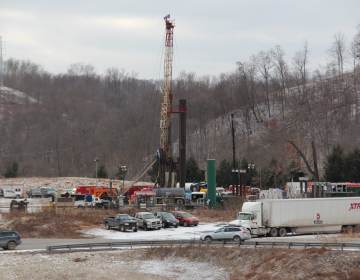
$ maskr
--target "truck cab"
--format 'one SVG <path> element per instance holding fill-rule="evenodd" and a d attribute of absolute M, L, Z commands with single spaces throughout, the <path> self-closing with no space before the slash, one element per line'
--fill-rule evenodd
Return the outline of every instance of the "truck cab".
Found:
<path fill-rule="evenodd" d="M 264 226 L 263 224 L 262 209 L 262 202 L 245 202 L 243 205 L 242 210 L 238 214 L 236 218 L 236 220 L 231 221 L 229 224 L 231 225 L 242 226 L 246 228 L 250 231 L 252 235 L 263 235 L 267 233 L 267 231 Z"/>

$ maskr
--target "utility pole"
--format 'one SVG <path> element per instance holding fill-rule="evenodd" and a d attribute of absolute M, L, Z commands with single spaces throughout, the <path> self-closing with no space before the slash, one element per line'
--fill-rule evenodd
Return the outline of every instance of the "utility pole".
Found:
<path fill-rule="evenodd" d="M 233 195 L 235 195 L 235 192 L 238 196 L 238 189 L 237 174 L 239 171 L 238 169 L 237 171 L 236 156 L 235 137 L 234 117 L 234 116 L 233 112 L 232 114 L 231 112 L 231 126 L 232 144 L 232 164 L 233 190 Z"/>
<path fill-rule="evenodd" d="M 96 158 L 94 159 L 95 165 L 95 171 L 96 185 L 98 188 L 98 160 L 99 162 L 98 158 Z"/>
<path fill-rule="evenodd" d="M 187 108 L 186 101 L 185 99 L 181 99 L 180 101 L 179 99 L 179 117 L 180 121 L 179 128 L 179 178 L 180 188 L 185 188 L 186 172 L 186 116 Z"/>

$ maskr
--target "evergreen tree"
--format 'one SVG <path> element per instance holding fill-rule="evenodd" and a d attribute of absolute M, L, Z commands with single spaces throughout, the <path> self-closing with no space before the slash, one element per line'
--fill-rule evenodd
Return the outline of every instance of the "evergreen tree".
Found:
<path fill-rule="evenodd" d="M 332 151 L 329 155 L 326 160 L 325 167 L 325 180 L 331 182 L 341 182 L 345 180 L 344 172 L 345 164 L 345 157 L 343 151 L 343 149 L 338 145 L 334 147 Z"/>
<path fill-rule="evenodd" d="M 5 178 L 14 178 L 18 176 L 18 164 L 17 162 L 13 162 L 10 166 L 7 167 L 5 172 L 4 175 Z"/>
<path fill-rule="evenodd" d="M 216 180 L 217 178 L 217 184 L 220 186 L 228 186 L 232 184 L 233 184 L 232 166 L 229 161 L 225 160 L 222 160 L 217 171 Z"/>
<path fill-rule="evenodd" d="M 194 158 L 191 157 L 187 160 L 186 165 L 186 182 L 197 182 L 204 181 L 204 172 L 201 170 L 199 168 Z"/>
<path fill-rule="evenodd" d="M 106 170 L 105 165 L 101 164 L 103 165 L 100 165 L 97 171 L 97 178 L 108 178 L 108 175 Z"/>
<path fill-rule="evenodd" d="M 360 182 L 360 151 L 359 149 L 355 149 L 355 150 L 349 153 L 345 156 L 344 165 L 344 181 Z"/>

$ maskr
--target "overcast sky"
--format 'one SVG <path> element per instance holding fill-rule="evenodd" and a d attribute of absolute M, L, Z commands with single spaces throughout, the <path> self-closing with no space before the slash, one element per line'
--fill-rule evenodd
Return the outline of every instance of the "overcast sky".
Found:
<path fill-rule="evenodd" d="M 161 70 L 164 28 L 163 17 L 169 13 L 175 20 L 175 62 L 174 67 L 175 77 L 180 71 L 194 72 L 200 75 L 214 75 L 235 70 L 235 61 L 244 61 L 252 54 L 268 49 L 278 44 L 284 48 L 289 59 L 302 47 L 307 39 L 313 68 L 325 63 L 328 56 L 328 50 L 335 33 L 343 32 L 349 43 L 356 31 L 356 27 L 360 22 L 360 0 L 224 0 L 220 1 L 204 0 L 161 1 L 153 0 L 40 0 L 0 0 L 0 34 L 5 42 L 4 58 L 28 59 L 41 65 L 48 71 L 55 73 L 65 72 L 70 64 L 79 62 L 92 64 L 99 73 L 110 67 L 122 68 L 129 72 L 136 72 L 140 78 L 160 78 L 162 74 Z"/>

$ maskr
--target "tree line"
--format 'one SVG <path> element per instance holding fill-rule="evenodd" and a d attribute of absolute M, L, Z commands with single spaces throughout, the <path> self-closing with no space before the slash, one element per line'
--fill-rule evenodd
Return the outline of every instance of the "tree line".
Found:
<path fill-rule="evenodd" d="M 325 171 L 325 162 L 333 147 L 338 144 L 351 150 L 359 145 L 360 103 L 359 93 L 360 28 L 349 45 L 341 33 L 335 34 L 328 52 L 328 63 L 321 69 L 310 70 L 311 48 L 307 43 L 289 59 L 284 49 L 280 46 L 258 52 L 245 61 L 237 61 L 232 72 L 214 77 L 207 76 L 199 77 L 194 73 L 182 73 L 173 81 L 174 107 L 179 99 L 188 99 L 188 158 L 192 157 L 202 171 L 205 167 L 206 158 L 216 158 L 218 163 L 228 161 L 232 156 L 229 115 L 233 113 L 235 117 L 235 139 L 238 159 L 245 158 L 256 165 L 257 173 L 261 168 L 264 185 L 279 185 L 294 172 L 303 172 L 315 179 L 321 179 Z M 155 155 L 158 145 L 161 86 L 161 81 L 137 79 L 137 75 L 111 67 L 103 74 L 98 74 L 92 66 L 79 63 L 71 65 L 66 73 L 52 75 L 33 62 L 11 59 L 5 61 L 4 85 L 25 92 L 31 99 L 20 101 L 9 100 L 2 96 L 0 127 L 0 170 L 5 170 L 15 161 L 18 165 L 17 175 L 22 176 L 94 176 L 95 165 L 94 159 L 99 157 L 99 163 L 106 167 L 106 175 L 110 177 L 116 176 L 119 165 L 128 165 L 128 178 L 135 175 Z M 176 144 L 177 119 L 173 118 L 173 140 Z"/>
<path fill-rule="evenodd" d="M 333 182 L 348 182 L 346 181 L 355 182 L 360 182 L 360 149 L 356 148 L 347 152 L 345 152 L 341 146 L 337 145 L 332 150 L 330 154 L 328 155 L 325 166 L 325 172 L 324 177 L 326 181 Z"/>

